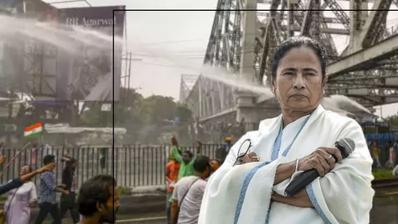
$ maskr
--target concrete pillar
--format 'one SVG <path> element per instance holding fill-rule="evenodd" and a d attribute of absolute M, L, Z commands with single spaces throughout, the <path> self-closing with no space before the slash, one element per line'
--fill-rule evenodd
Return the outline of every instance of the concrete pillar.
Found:
<path fill-rule="evenodd" d="M 258 96 L 252 93 L 242 92 L 238 92 L 237 95 L 236 120 L 238 122 L 243 120 L 247 123 L 252 125 L 257 124 L 261 121 L 267 118 L 271 118 L 280 115 L 280 110 L 279 105 L 275 98 L 267 100 L 262 102 L 258 102 Z M 257 130 L 258 126 L 255 125 L 251 127 Z"/>
<path fill-rule="evenodd" d="M 256 15 L 256 11 L 242 11 L 242 18 L 243 30 L 242 41 L 240 67 L 240 75 L 245 79 L 251 81 L 255 81 L 255 71 L 254 67 L 255 55 L 254 50 L 255 44 L 256 26 L 256 22 L 257 18 Z M 245 0 L 245 9 L 249 9 L 256 10 L 257 6 L 257 0 Z"/>
<path fill-rule="evenodd" d="M 249 123 L 253 123 L 258 122 L 258 118 L 257 113 L 260 111 L 256 110 L 256 106 L 257 107 L 256 103 L 256 99 L 257 95 L 247 92 L 237 92 L 237 104 L 236 109 L 237 107 L 236 121 L 238 122 L 242 120 L 242 119 Z"/>
<path fill-rule="evenodd" d="M 295 36 L 294 35 L 293 27 L 294 21 L 294 11 L 291 10 L 294 10 L 294 4 L 297 4 L 298 2 L 298 0 L 287 0 L 287 6 L 289 11 L 287 12 L 288 16 L 288 21 L 287 28 L 289 37 Z"/>
<path fill-rule="evenodd" d="M 350 54 L 362 49 L 361 42 L 360 43 L 361 38 L 360 37 L 363 25 L 365 24 L 368 15 L 368 11 L 360 11 L 363 10 L 367 10 L 368 8 L 368 0 L 351 0 L 350 3 L 350 9 L 354 11 L 350 11 L 350 46 L 347 53 Z"/>

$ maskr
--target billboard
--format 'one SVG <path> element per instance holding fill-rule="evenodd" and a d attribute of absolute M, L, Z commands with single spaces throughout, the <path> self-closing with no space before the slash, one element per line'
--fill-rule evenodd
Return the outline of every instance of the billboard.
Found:
<path fill-rule="evenodd" d="M 55 25 L 56 16 L 56 9 L 38 0 L 26 1 L 15 0 L 9 1 L 0 2 L 0 28 L 1 32 L 0 39 L 0 92 L 23 92 L 38 98 L 48 98 L 53 99 L 56 97 L 55 92 L 57 69 L 56 71 L 57 58 L 56 56 L 57 48 L 56 44 L 50 43 L 47 38 L 54 32 L 49 32 L 47 28 L 58 29 Z M 40 25 L 43 21 L 50 21 L 45 25 Z M 17 13 L 23 13 L 23 16 L 18 16 Z M 55 36 L 52 40 L 59 40 Z"/>
<path fill-rule="evenodd" d="M 114 34 L 116 40 L 121 40 L 123 36 L 125 15 L 123 11 L 115 11 L 115 15 L 113 19 L 113 9 L 124 9 L 124 6 L 113 6 L 111 7 L 96 7 L 74 8 L 60 9 L 58 13 L 58 22 L 67 26 L 73 27 L 76 33 L 75 38 L 80 38 L 81 40 L 76 42 L 79 46 L 79 53 L 73 55 L 65 51 L 59 51 L 58 54 L 56 91 L 58 100 L 108 101 L 112 101 L 112 87 L 114 90 L 114 100 L 119 100 L 119 95 L 122 59 L 122 46 L 121 41 L 115 41 L 114 50 L 114 63 L 112 63 L 112 30 L 114 21 Z M 114 69 L 114 80 L 112 76 L 112 69 Z"/>

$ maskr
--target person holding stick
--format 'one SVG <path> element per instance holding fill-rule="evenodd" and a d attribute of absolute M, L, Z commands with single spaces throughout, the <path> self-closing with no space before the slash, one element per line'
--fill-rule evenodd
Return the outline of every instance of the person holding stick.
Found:
<path fill-rule="evenodd" d="M 2 185 L 0 185 L 0 195 L 6 193 L 11 190 L 17 188 L 21 186 L 28 181 L 33 177 L 38 174 L 51 170 L 55 167 L 55 163 L 50 163 L 40 168 L 28 173 L 24 174 L 19 177 L 14 179 L 7 183 Z M 4 164 L 5 160 L 5 156 L 1 155 L 0 156 L 0 165 Z M 2 174 L 1 172 L 0 177 Z"/>

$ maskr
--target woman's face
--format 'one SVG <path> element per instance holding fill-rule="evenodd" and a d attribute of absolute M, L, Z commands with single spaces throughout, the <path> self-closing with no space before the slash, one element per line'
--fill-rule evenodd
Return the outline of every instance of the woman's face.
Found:
<path fill-rule="evenodd" d="M 318 106 L 322 97 L 326 80 L 322 80 L 321 66 L 318 58 L 312 49 L 304 46 L 290 49 L 280 61 L 277 70 L 276 78 L 273 84 L 273 90 L 280 105 L 283 110 L 299 111 L 304 112 L 313 110 Z"/>

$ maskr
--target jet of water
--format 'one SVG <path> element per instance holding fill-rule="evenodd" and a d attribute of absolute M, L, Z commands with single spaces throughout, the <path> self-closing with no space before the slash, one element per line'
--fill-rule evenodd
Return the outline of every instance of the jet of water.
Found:
<path fill-rule="evenodd" d="M 331 109 L 334 110 L 348 111 L 352 113 L 362 113 L 371 114 L 371 112 L 366 108 L 365 107 L 354 100 L 349 98 L 349 97 L 342 95 L 332 95 L 328 97 L 324 97 L 323 102 L 322 102 L 325 106 L 326 107 Z"/>
<path fill-rule="evenodd" d="M 51 45 L 72 55 L 80 55 L 82 46 L 92 47 L 99 49 L 112 49 L 112 36 L 97 31 L 75 26 L 69 26 L 56 23 L 44 22 L 40 22 L 32 19 L 11 17 L 13 16 L 0 15 L 0 41 L 7 42 L 15 40 L 20 40 L 33 39 Z M 116 45 L 121 45 L 123 41 L 120 37 L 115 37 L 114 40 Z"/>
<path fill-rule="evenodd" d="M 200 74 L 205 77 L 209 79 L 223 83 L 236 88 L 239 90 L 242 90 L 254 93 L 260 95 L 264 95 L 268 100 L 274 96 L 272 92 L 269 87 L 263 86 L 252 82 L 247 79 L 248 75 L 240 74 L 234 74 L 227 71 L 223 68 L 207 65 L 203 65 Z"/>
<path fill-rule="evenodd" d="M 243 90 L 257 94 L 262 101 L 266 101 L 275 97 L 269 87 L 263 86 L 246 79 L 251 75 L 241 75 L 228 72 L 224 67 L 220 67 L 208 65 L 198 65 L 193 63 L 182 56 L 175 55 L 171 56 L 169 51 L 159 48 L 153 49 L 149 48 L 144 45 L 137 45 L 136 50 L 154 56 L 158 59 L 161 58 L 179 68 L 190 69 L 194 71 L 207 79 L 223 83 L 239 90 Z M 350 114 L 361 113 L 372 114 L 369 110 L 355 101 L 343 95 L 331 95 L 323 98 L 322 103 L 327 109 L 343 114 Z"/>

